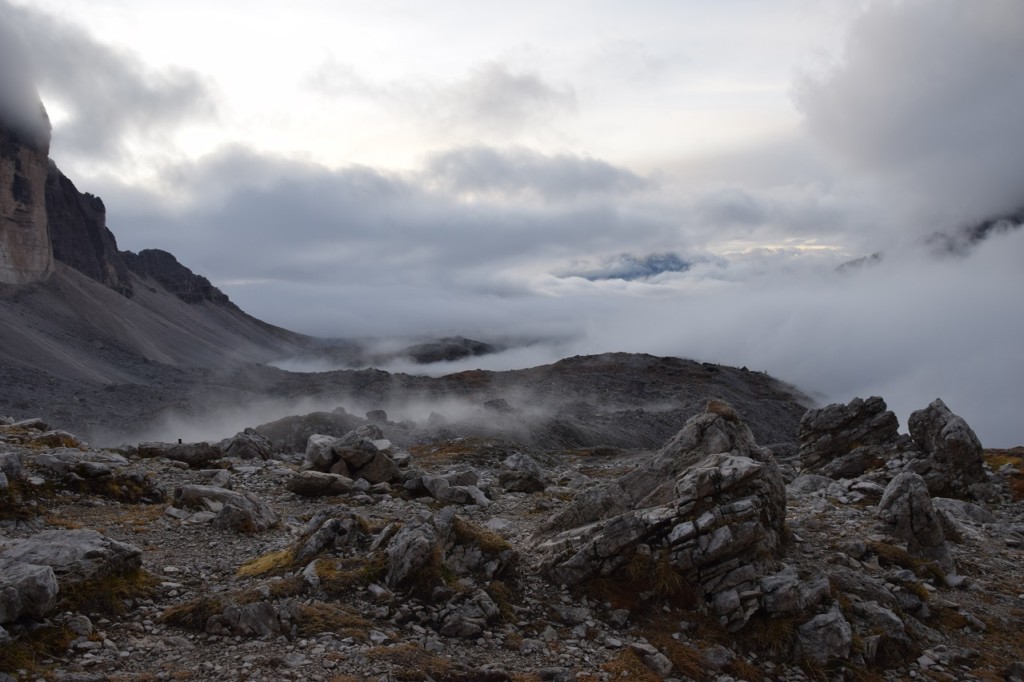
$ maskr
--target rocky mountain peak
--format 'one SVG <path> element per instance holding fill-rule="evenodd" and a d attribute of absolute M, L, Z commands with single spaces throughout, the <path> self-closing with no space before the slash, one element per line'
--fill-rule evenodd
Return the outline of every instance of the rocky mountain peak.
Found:
<path fill-rule="evenodd" d="M 129 269 L 144 278 L 153 280 L 186 303 L 200 303 L 205 301 L 232 308 L 236 308 L 228 297 L 205 277 L 196 274 L 182 264 L 170 253 L 159 249 L 146 249 L 138 252 L 125 251 L 120 254 Z"/>

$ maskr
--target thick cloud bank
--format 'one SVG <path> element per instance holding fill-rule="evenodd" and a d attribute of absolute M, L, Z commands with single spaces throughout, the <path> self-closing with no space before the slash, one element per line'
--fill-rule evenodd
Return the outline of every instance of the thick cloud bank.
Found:
<path fill-rule="evenodd" d="M 911 0 L 904 2 L 875 2 L 854 24 L 837 67 L 818 76 L 805 78 L 797 85 L 796 100 L 811 133 L 828 143 L 856 169 L 885 176 L 879 179 L 913 195 L 926 214 L 966 218 L 1019 208 L 1024 200 L 1024 72 L 1024 4 L 1016 0 Z"/>

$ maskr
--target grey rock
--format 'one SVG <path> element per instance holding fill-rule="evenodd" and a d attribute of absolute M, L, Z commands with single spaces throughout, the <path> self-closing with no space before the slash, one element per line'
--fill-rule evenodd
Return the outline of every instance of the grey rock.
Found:
<path fill-rule="evenodd" d="M 42 565 L 9 560 L 0 555 L 0 625 L 11 623 L 25 616 L 38 619 L 44 617 L 56 604 L 59 589 L 57 579 L 50 565 Z"/>
<path fill-rule="evenodd" d="M 856 450 L 865 448 L 855 456 L 843 462 L 832 465 L 837 470 L 850 470 L 859 475 L 866 460 L 877 455 L 870 446 L 884 446 L 894 443 L 898 437 L 898 421 L 893 412 L 887 410 L 884 400 L 879 397 L 871 397 L 866 400 L 855 398 L 848 405 L 834 404 L 806 412 L 800 422 L 798 437 L 800 444 L 799 455 L 801 466 L 805 471 L 815 471 L 838 459 L 845 458 Z"/>
<path fill-rule="evenodd" d="M 349 477 L 331 473 L 325 473 L 318 471 L 308 470 L 297 473 L 288 480 L 285 485 L 286 489 L 298 495 L 309 497 L 315 497 L 347 494 L 353 490 L 354 481 Z"/>
<path fill-rule="evenodd" d="M 358 515 L 351 513 L 343 513 L 342 515 L 324 520 L 306 539 L 297 550 L 295 561 L 303 565 L 328 550 L 354 547 L 365 534 L 366 520 Z"/>
<path fill-rule="evenodd" d="M 174 503 L 178 507 L 212 511 L 218 514 L 213 523 L 216 527 L 243 532 L 260 532 L 277 525 L 280 521 L 279 515 L 264 502 L 251 492 L 239 492 L 211 486 L 195 485 L 185 485 L 174 490 Z"/>
<path fill-rule="evenodd" d="M 555 584 L 576 585 L 592 577 L 612 575 L 641 551 L 653 561 L 665 561 L 699 599 L 710 601 L 721 622 L 731 630 L 739 629 L 758 608 L 757 579 L 775 570 L 782 551 L 782 531 L 785 514 L 785 491 L 777 465 L 769 456 L 763 461 L 730 452 L 709 455 L 688 468 L 673 481 L 670 503 L 641 508 L 557 534 L 539 545 L 543 570 Z M 706 413 L 690 420 L 673 443 L 689 442 L 697 453 L 739 444 L 751 455 L 764 456 L 764 451 L 747 441 L 745 427 L 716 413 Z M 690 436 L 699 430 L 711 439 L 710 443 L 689 441 Z M 678 460 L 687 460 L 691 453 L 677 452 Z"/>
<path fill-rule="evenodd" d="M 907 543 L 907 551 L 913 555 L 935 563 L 946 572 L 953 572 L 953 562 L 944 534 L 941 520 L 933 505 L 924 479 L 917 474 L 904 472 L 894 477 L 887 487 L 878 505 L 877 514 L 893 536 Z"/>
<path fill-rule="evenodd" d="M 984 500 L 992 495 L 985 470 L 981 444 L 975 433 L 962 418 L 952 413 L 941 399 L 936 399 L 927 408 L 913 412 L 908 421 L 908 428 L 915 443 L 933 460 L 945 470 L 946 476 L 936 477 L 929 487 L 933 494 L 940 494 L 948 491 L 958 495 Z"/>
<path fill-rule="evenodd" d="M 11 480 L 19 480 L 22 476 L 22 463 L 21 454 L 16 452 L 6 452 L 0 451 L 0 473 L 4 474 Z"/>
<path fill-rule="evenodd" d="M 818 665 L 824 665 L 833 660 L 845 660 L 849 658 L 852 641 L 852 628 L 837 606 L 828 612 L 816 616 L 800 626 L 797 632 L 797 646 L 802 655 L 810 661 Z"/>
<path fill-rule="evenodd" d="M 421 512 L 408 523 L 392 538 L 385 551 L 387 556 L 388 566 L 385 580 L 388 587 L 393 589 L 407 584 L 421 571 L 432 564 L 438 564 L 443 558 L 443 539 L 435 527 L 428 512 Z"/>
<path fill-rule="evenodd" d="M 501 470 L 499 474 L 499 484 L 508 491 L 529 493 L 543 491 L 546 486 L 543 471 L 540 466 L 534 459 L 523 453 L 515 453 L 504 460 L 501 464 Z"/>
<path fill-rule="evenodd" d="M 459 604 L 444 617 L 439 631 L 443 636 L 463 638 L 473 638 L 479 636 L 489 624 L 495 621 L 500 615 L 500 609 L 484 590 L 477 590 L 467 599 Z"/>
<path fill-rule="evenodd" d="M 337 438 L 331 436 L 320 434 L 312 434 L 308 439 L 306 446 L 304 462 L 301 466 L 302 471 L 309 469 L 324 472 L 328 471 L 335 459 L 332 447 Z"/>
<path fill-rule="evenodd" d="M 127 574 L 141 567 L 141 550 L 133 546 L 102 535 L 94 530 L 76 529 L 72 530 L 47 530 L 25 539 L 11 539 L 0 541 L 0 561 L 47 566 L 51 568 L 62 588 L 73 586 L 100 578 Z"/>
<path fill-rule="evenodd" d="M 156 442 L 139 443 L 137 450 L 138 457 L 149 458 L 164 458 L 185 463 L 191 466 L 199 466 L 221 458 L 223 454 L 219 445 L 214 445 L 207 443 L 196 443 L 176 444 Z"/>
<path fill-rule="evenodd" d="M 270 440 L 251 428 L 247 428 L 232 437 L 221 442 L 220 446 L 224 457 L 233 457 L 241 459 L 258 459 L 262 460 L 271 459 L 274 454 L 273 445 Z"/>

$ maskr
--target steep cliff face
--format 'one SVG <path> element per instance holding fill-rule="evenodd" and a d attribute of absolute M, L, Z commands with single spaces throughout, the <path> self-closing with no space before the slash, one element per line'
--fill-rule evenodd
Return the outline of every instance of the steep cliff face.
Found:
<path fill-rule="evenodd" d="M 106 226 L 106 209 L 101 199 L 91 194 L 79 192 L 73 183 L 57 167 L 54 163 L 50 162 L 46 185 L 46 195 L 45 199 L 49 233 L 55 259 L 63 262 L 94 280 L 130 298 L 133 293 L 129 269 L 118 250 L 115 237 Z"/>
<path fill-rule="evenodd" d="M 53 256 L 47 226 L 45 191 L 48 166 L 49 124 L 44 111 L 40 108 L 41 125 L 35 130 L 12 126 L 0 117 L 0 284 L 23 284 L 48 278 L 54 267 Z"/>
<path fill-rule="evenodd" d="M 145 249 L 136 254 L 130 251 L 121 252 L 121 256 L 129 269 L 145 279 L 153 280 L 185 303 L 200 303 L 206 301 L 236 310 L 236 307 L 223 292 L 216 287 L 205 277 L 197 275 L 177 261 L 173 254 L 157 249 Z"/>

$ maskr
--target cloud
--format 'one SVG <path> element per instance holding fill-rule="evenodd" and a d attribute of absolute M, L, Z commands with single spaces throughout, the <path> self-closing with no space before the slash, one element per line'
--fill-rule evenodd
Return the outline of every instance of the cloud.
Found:
<path fill-rule="evenodd" d="M 502 150 L 483 146 L 458 148 L 435 154 L 428 160 L 424 173 L 425 182 L 437 184 L 456 195 L 504 197 L 538 196 L 549 200 L 572 199 L 585 195 L 613 195 L 628 194 L 648 187 L 650 182 L 628 170 L 603 161 L 569 154 L 546 155 L 521 147 Z"/>
<path fill-rule="evenodd" d="M 571 86 L 550 84 L 539 73 L 523 70 L 516 70 L 497 62 L 486 62 L 472 69 L 461 79 L 444 82 L 431 81 L 409 77 L 400 81 L 378 82 L 365 78 L 350 65 L 329 59 L 312 71 L 305 81 L 309 89 L 329 97 L 366 99 L 381 104 L 391 113 L 398 106 L 432 133 L 474 139 L 481 136 L 489 140 L 511 138 L 535 128 L 548 128 L 556 120 L 575 111 L 577 98 Z"/>
<path fill-rule="evenodd" d="M 804 76 L 795 87 L 795 101 L 804 115 L 808 131 L 841 155 L 850 168 L 878 178 L 878 182 L 895 201 L 915 201 L 922 214 L 949 221 L 974 220 L 1024 205 L 1024 158 L 1017 142 L 1024 138 L 1024 40 L 1024 5 L 1017 0 L 993 0 L 981 3 L 956 0 L 876 1 L 854 22 L 838 64 L 816 75 Z"/>
<path fill-rule="evenodd" d="M 46 98 L 59 105 L 69 116 L 54 129 L 54 146 L 60 148 L 60 153 L 71 153 L 94 158 L 115 158 L 124 152 L 126 143 L 133 138 L 142 138 L 152 142 L 190 119 L 215 115 L 216 101 L 209 87 L 194 71 L 170 68 L 158 70 L 147 68 L 136 58 L 99 42 L 81 28 L 27 6 L 19 6 L 0 0 L 0 24 L 3 28 L 4 69 L 29 77 Z M 7 61 L 15 43 L 11 36 L 15 37 L 20 48 L 16 58 Z"/>
<path fill-rule="evenodd" d="M 0 120 L 16 133 L 36 142 L 38 146 L 44 147 L 49 142 L 50 128 L 48 117 L 41 109 L 39 95 L 35 85 L 31 65 L 27 57 L 28 48 L 22 36 L 12 25 L 5 21 L 0 21 L 0 81 Z M 0 17 L 5 7 L 0 3 Z"/>

